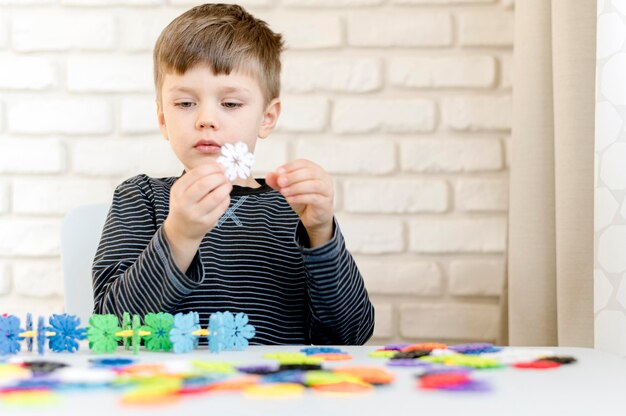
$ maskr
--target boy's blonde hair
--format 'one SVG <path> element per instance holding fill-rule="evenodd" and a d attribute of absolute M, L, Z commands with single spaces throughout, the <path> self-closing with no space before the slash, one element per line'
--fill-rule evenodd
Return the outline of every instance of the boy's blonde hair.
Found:
<path fill-rule="evenodd" d="M 241 71 L 256 78 L 261 86 L 266 105 L 280 94 L 280 76 L 281 68 L 280 55 L 283 49 L 282 36 L 272 31 L 264 21 L 255 18 L 240 6 L 225 4 L 205 4 L 190 9 L 172 21 L 161 33 L 156 43 L 153 55 L 154 63 L 154 77 L 158 100 L 161 101 L 161 89 L 165 74 L 173 71 L 182 75 L 189 69 L 199 64 L 207 64 L 212 70 L 214 75 L 227 74 L 234 70 Z"/>

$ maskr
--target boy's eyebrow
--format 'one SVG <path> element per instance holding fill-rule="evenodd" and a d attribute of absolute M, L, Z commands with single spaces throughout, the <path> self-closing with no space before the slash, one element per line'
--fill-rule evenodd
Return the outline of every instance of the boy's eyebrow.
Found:
<path fill-rule="evenodd" d="M 250 90 L 244 87 L 230 86 L 220 87 L 220 92 L 227 93 L 232 93 L 241 92 L 251 94 Z M 196 90 L 192 88 L 183 86 L 173 86 L 170 90 L 170 92 L 179 92 L 195 94 Z"/>

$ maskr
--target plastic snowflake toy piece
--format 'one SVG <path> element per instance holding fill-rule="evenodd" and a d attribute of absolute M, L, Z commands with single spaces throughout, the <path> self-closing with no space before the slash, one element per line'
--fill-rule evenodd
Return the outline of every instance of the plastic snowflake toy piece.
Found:
<path fill-rule="evenodd" d="M 15 354 L 20 351 L 21 347 L 20 342 L 23 338 L 20 334 L 24 331 L 20 328 L 20 320 L 15 316 L 9 315 L 9 316 L 0 316 L 0 355 Z"/>
<path fill-rule="evenodd" d="M 79 328 L 80 320 L 78 317 L 65 314 L 54 314 L 49 318 L 50 330 L 55 333 L 49 339 L 49 348 L 56 352 L 62 352 L 64 351 L 73 352 L 79 349 L 77 340 L 82 340 L 86 338 L 86 328 Z"/>
<path fill-rule="evenodd" d="M 26 332 L 32 331 L 33 329 L 32 313 L 27 313 L 25 328 Z M 28 337 L 26 340 L 27 351 L 31 352 L 33 347 L 33 341 L 32 337 Z"/>
<path fill-rule="evenodd" d="M 231 350 L 229 349 L 244 350 L 248 345 L 248 339 L 252 338 L 255 334 L 255 329 L 252 325 L 248 324 L 248 316 L 241 312 L 235 315 L 228 311 L 225 312 L 218 312 L 211 315 L 209 325 L 209 349 L 213 352 L 218 352 L 223 349 Z"/>
<path fill-rule="evenodd" d="M 109 353 L 115 351 L 118 345 L 117 342 L 122 338 L 116 334 L 122 331 L 119 325 L 117 316 L 112 314 L 101 315 L 99 314 L 93 314 L 89 321 L 90 326 L 87 332 L 87 337 L 89 341 L 89 348 L 97 353 Z"/>
<path fill-rule="evenodd" d="M 173 346 L 170 340 L 170 331 L 174 325 L 174 316 L 168 313 L 161 312 L 157 313 L 148 313 L 144 318 L 144 326 L 142 326 L 140 330 L 151 333 L 145 337 L 144 345 L 147 349 L 155 352 L 160 350 L 167 351 L 171 351 Z"/>
<path fill-rule="evenodd" d="M 221 149 L 222 155 L 216 161 L 225 167 L 225 175 L 231 182 L 238 178 L 245 179 L 249 177 L 251 173 L 251 168 L 254 163 L 254 155 L 248 151 L 248 146 L 243 142 L 238 142 L 233 145 L 229 143 L 223 145 Z"/>
<path fill-rule="evenodd" d="M 128 322 L 130 318 L 129 314 L 124 313 L 123 318 L 123 325 L 125 329 L 120 328 L 117 316 L 110 314 L 103 315 L 95 314 L 90 318 L 90 327 L 87 332 L 87 337 L 89 341 L 89 346 L 95 353 L 108 353 L 117 350 L 117 342 L 124 339 L 124 344 L 129 350 L 127 339 L 130 338 L 133 354 L 137 355 L 139 352 L 141 337 L 148 336 L 152 333 L 141 329 L 141 321 L 139 315 L 133 315 L 132 324 Z"/>
<path fill-rule="evenodd" d="M 201 329 L 199 323 L 199 316 L 197 312 L 190 312 L 186 314 L 179 313 L 174 316 L 174 323 L 169 334 L 169 338 L 173 346 L 174 353 L 180 353 L 189 352 L 198 346 L 198 335 L 203 335 L 199 332 Z"/>

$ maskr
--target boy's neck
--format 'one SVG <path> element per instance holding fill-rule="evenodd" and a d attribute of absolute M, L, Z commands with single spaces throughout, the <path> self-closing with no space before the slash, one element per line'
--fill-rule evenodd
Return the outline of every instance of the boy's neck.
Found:
<path fill-rule="evenodd" d="M 232 182 L 233 185 L 235 185 L 243 187 L 253 188 L 257 188 L 261 187 L 261 184 L 260 184 L 251 176 L 245 179 L 238 179 Z"/>

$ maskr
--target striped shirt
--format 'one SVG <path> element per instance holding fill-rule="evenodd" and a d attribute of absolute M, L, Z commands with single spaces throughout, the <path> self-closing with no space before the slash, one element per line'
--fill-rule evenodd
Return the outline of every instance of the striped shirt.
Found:
<path fill-rule="evenodd" d="M 229 208 L 210 232 L 206 234 L 188 270 L 184 273 L 176 266 L 162 226 L 168 214 L 170 190 L 177 178 L 150 178 L 144 174 L 124 181 L 116 188 L 93 265 L 94 313 L 112 313 L 121 317 L 125 311 L 142 316 L 150 312 L 199 312 L 201 326 L 206 327 L 211 313 L 225 311 L 246 313 L 257 333 L 250 343 L 259 345 L 278 344 L 333 344 L 340 345 L 363 344 L 371 337 L 374 325 L 374 310 L 355 262 L 345 247 L 343 236 L 335 220 L 334 234 L 330 241 L 313 249 L 307 247 L 307 234 L 297 215 L 282 196 L 259 179 L 260 188 L 233 186 Z"/>

